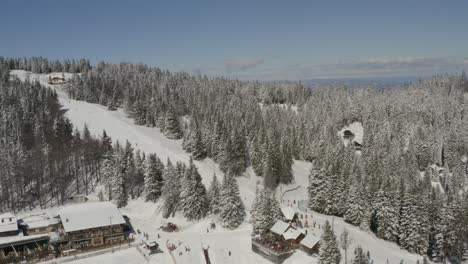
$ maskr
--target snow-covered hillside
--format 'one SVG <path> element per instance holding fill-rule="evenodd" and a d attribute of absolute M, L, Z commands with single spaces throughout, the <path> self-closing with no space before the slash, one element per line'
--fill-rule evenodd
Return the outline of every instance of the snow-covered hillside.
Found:
<path fill-rule="evenodd" d="M 207 228 L 212 219 L 208 218 L 198 222 L 188 222 L 179 216 L 167 220 L 162 218 L 159 213 L 159 204 L 149 203 L 139 199 L 128 202 L 128 206 L 123 208 L 123 212 L 129 216 L 135 228 L 150 235 L 150 240 L 157 240 L 159 244 L 164 246 L 167 242 L 178 244 L 180 240 L 183 249 L 185 245 L 191 248 L 190 253 L 183 250 L 181 255 L 176 251 L 174 256 L 178 263 L 188 264 L 203 263 L 201 248 L 202 244 L 210 247 L 210 255 L 215 263 L 271 263 L 252 251 L 250 243 L 251 225 L 246 223 L 233 231 L 218 228 L 207 233 Z M 169 158 L 173 161 L 182 161 L 188 163 L 191 156 L 182 149 L 181 140 L 169 140 L 156 128 L 137 126 L 121 109 L 111 112 L 102 106 L 81 101 L 70 100 L 61 86 L 47 84 L 48 75 L 34 74 L 17 70 L 10 73 L 22 80 L 38 80 L 45 86 L 56 88 L 60 102 L 67 111 L 66 115 L 77 128 L 82 128 L 86 122 L 92 134 L 100 135 L 104 129 L 115 140 L 123 141 L 128 140 L 137 148 L 148 153 L 153 152 L 163 159 Z M 402 260 L 406 263 L 415 263 L 421 257 L 400 249 L 397 245 L 377 238 L 372 234 L 361 230 L 345 223 L 340 218 L 335 218 L 334 226 L 338 236 L 345 226 L 349 231 L 353 240 L 353 246 L 360 245 L 370 251 L 375 263 L 394 263 L 398 263 Z M 290 185 L 282 185 L 280 188 L 286 204 L 294 200 L 299 201 L 307 198 L 306 190 L 308 183 L 307 177 L 311 164 L 303 161 L 295 161 L 293 168 L 295 183 Z M 253 171 L 250 167 L 238 180 L 242 198 L 248 210 L 254 198 L 257 179 Z M 118 253 L 123 256 L 108 254 L 86 260 L 82 260 L 76 263 L 128 263 L 129 255 L 136 254 L 132 249 Z M 203 179 L 203 183 L 208 187 L 213 174 L 222 175 L 218 165 L 211 159 L 195 162 Z M 283 263 L 288 264 L 316 263 L 316 260 L 300 251 Z M 181 226 L 182 231 L 175 233 L 162 233 L 158 229 L 164 221 L 171 221 Z M 155 263 L 171 263 L 171 258 L 165 249 L 165 253 L 151 256 L 151 260 Z M 332 217 L 317 214 L 312 212 L 312 218 L 322 226 L 325 220 Z M 362 128 L 361 133 L 353 131 L 358 139 L 362 142 Z M 65 78 L 70 78 L 71 74 L 65 74 Z M 319 229 L 309 231 L 319 233 Z M 231 256 L 227 255 L 230 250 Z M 157 236 L 158 232 L 161 238 Z"/>

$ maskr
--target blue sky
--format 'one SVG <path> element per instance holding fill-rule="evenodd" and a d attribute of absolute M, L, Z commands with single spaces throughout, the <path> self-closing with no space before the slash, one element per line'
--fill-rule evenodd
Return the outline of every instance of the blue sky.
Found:
<path fill-rule="evenodd" d="M 0 20 L 2 24 L 0 43 L 0 56 L 43 56 L 53 59 L 88 57 L 93 63 L 102 60 L 113 62 L 141 62 L 166 69 L 246 79 L 262 79 L 269 80 L 356 77 L 425 76 L 438 72 L 458 72 L 468 68 L 468 1 L 416 0 L 396 1 L 293 1 L 202 1 L 97 1 L 45 0 L 39 1 L 3 0 L 0 4 Z"/>

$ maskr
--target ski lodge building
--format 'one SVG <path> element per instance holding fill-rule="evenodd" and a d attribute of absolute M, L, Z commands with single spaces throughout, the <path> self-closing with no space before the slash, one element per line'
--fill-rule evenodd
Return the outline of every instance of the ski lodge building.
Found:
<path fill-rule="evenodd" d="M 58 214 L 63 228 L 58 231 L 63 233 L 62 245 L 67 248 L 78 249 L 121 242 L 125 240 L 124 229 L 126 222 L 124 218 L 114 204 L 110 202 L 93 202 L 89 203 L 76 204 L 64 207 Z"/>
<path fill-rule="evenodd" d="M 126 230 L 129 225 L 125 219 L 114 204 L 110 202 L 91 202 L 86 203 L 67 205 L 60 209 L 56 217 L 50 217 L 46 214 L 28 216 L 18 220 L 12 213 L 0 214 L 0 264 L 9 263 L 18 263 L 22 261 L 36 262 L 53 259 L 55 257 L 64 256 L 71 252 L 75 253 L 82 251 L 95 250 L 126 242 L 132 242 L 125 234 Z"/>

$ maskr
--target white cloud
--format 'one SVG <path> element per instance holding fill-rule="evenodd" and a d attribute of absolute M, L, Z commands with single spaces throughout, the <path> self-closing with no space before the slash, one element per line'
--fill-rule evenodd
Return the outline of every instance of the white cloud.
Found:
<path fill-rule="evenodd" d="M 263 58 L 252 58 L 230 59 L 225 60 L 223 64 L 214 66 L 200 66 L 193 69 L 193 73 L 200 73 L 215 76 L 225 76 L 231 78 L 267 80 L 297 80 L 327 78 L 361 78 L 384 77 L 424 77 L 439 73 L 448 73 L 461 72 L 468 64 L 468 58 L 436 57 L 410 57 L 380 58 L 376 57 L 360 61 L 334 63 L 328 64 L 320 64 L 298 63 L 290 65 L 281 65 L 280 62 L 276 65 L 269 65 Z M 270 64 L 274 64 L 274 62 L 269 61 Z"/>
<path fill-rule="evenodd" d="M 242 58 L 238 59 L 229 59 L 225 60 L 224 64 L 224 68 L 226 72 L 232 72 L 243 71 L 249 69 L 255 68 L 256 67 L 264 62 L 264 59 L 260 58 Z"/>
<path fill-rule="evenodd" d="M 465 61 L 459 59 L 444 57 L 399 57 L 397 58 L 371 58 L 365 61 L 360 62 L 313 65 L 303 64 L 298 66 L 297 69 L 292 68 L 287 71 L 293 75 L 297 72 L 296 78 L 301 79 L 326 78 L 342 78 L 365 77 L 387 77 L 410 76 L 426 76 L 438 73 L 448 73 L 459 72 L 463 69 Z"/>

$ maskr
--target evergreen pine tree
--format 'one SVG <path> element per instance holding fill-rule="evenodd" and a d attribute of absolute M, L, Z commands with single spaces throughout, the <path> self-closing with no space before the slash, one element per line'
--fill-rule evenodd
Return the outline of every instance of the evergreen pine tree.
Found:
<path fill-rule="evenodd" d="M 197 124 L 195 124 L 194 129 L 190 135 L 191 136 L 190 141 L 192 142 L 191 146 L 191 150 L 193 158 L 196 160 L 202 160 L 207 157 L 207 152 L 205 144 L 202 138 L 202 136 L 200 128 Z"/>
<path fill-rule="evenodd" d="M 181 135 L 180 127 L 178 118 L 175 113 L 174 110 L 170 109 L 166 114 L 164 124 L 164 132 L 167 137 L 171 139 L 180 139 Z"/>
<path fill-rule="evenodd" d="M 181 196 L 181 207 L 184 215 L 187 219 L 192 220 L 198 220 L 206 216 L 209 210 L 209 204 L 205 186 L 203 185 L 201 177 L 197 169 L 194 164 L 192 158 L 182 180 Z"/>
<path fill-rule="evenodd" d="M 213 179 L 210 186 L 208 193 L 209 205 L 209 212 L 213 214 L 219 214 L 221 208 L 220 207 L 220 185 L 218 180 L 215 173 L 214 175 L 213 173 Z"/>
<path fill-rule="evenodd" d="M 364 252 L 364 251 L 361 246 L 359 246 L 355 248 L 354 253 L 354 257 L 352 261 L 352 264 L 369 264 L 369 259 Z"/>
<path fill-rule="evenodd" d="M 127 187 L 125 179 L 125 169 L 123 165 L 124 163 L 124 151 L 119 151 L 114 155 L 116 155 L 114 164 L 115 168 L 114 174 L 112 177 L 112 196 L 118 208 L 125 207 L 128 202 L 128 196 Z"/>
<path fill-rule="evenodd" d="M 146 201 L 150 201 L 155 202 L 158 200 L 161 195 L 162 191 L 163 179 L 163 172 L 164 168 L 162 163 L 158 157 L 154 154 L 150 154 L 147 159 L 145 170 L 145 176 L 144 180 L 145 190 L 145 197 Z"/>
<path fill-rule="evenodd" d="M 251 216 L 251 221 L 253 226 L 253 230 L 254 234 L 265 234 L 274 224 L 278 220 L 280 216 L 280 211 L 279 204 L 277 200 L 273 191 L 268 188 L 266 188 L 260 192 L 257 192 L 257 194 L 254 205 L 252 209 Z"/>
<path fill-rule="evenodd" d="M 321 244 L 319 254 L 319 264 L 339 264 L 341 260 L 341 255 L 336 237 L 332 229 L 330 224 L 327 219 L 324 227 L 323 234 L 321 238 Z"/>
<path fill-rule="evenodd" d="M 309 200 L 309 208 L 318 212 L 324 212 L 326 203 L 325 177 L 325 173 L 323 169 L 318 169 L 313 165 L 309 175 L 309 184 L 308 188 Z"/>
<path fill-rule="evenodd" d="M 221 207 L 220 214 L 223 226 L 229 229 L 234 229 L 238 227 L 243 221 L 245 217 L 245 210 L 244 205 L 239 195 L 239 189 L 236 178 L 229 172 L 225 174 L 223 181 L 221 192 L 220 207 Z"/>
<path fill-rule="evenodd" d="M 163 177 L 163 181 L 164 183 L 162 187 L 162 192 L 161 196 L 163 201 L 162 212 L 163 217 L 167 218 L 175 213 L 178 209 L 180 203 L 181 183 L 181 174 L 178 172 L 169 159 L 168 159 L 166 167 L 164 168 Z"/>
<path fill-rule="evenodd" d="M 385 183 L 381 188 L 378 193 L 376 208 L 376 219 L 378 224 L 376 232 L 378 237 L 394 242 L 397 241 L 398 236 L 399 214 L 398 206 L 396 198 L 396 192 L 392 190 L 394 185 L 387 179 Z"/>

